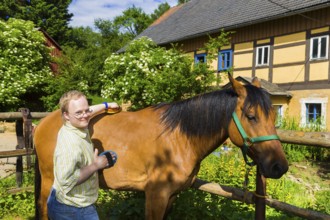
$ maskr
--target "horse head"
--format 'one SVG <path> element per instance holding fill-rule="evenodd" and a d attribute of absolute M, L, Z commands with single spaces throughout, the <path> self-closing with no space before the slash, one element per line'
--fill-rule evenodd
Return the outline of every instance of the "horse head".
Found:
<path fill-rule="evenodd" d="M 233 118 L 230 123 L 228 128 L 231 141 L 242 149 L 243 155 L 248 165 L 257 164 L 260 170 L 261 174 L 268 178 L 272 178 L 277 179 L 287 172 L 288 168 L 288 162 L 286 159 L 281 143 L 276 133 L 275 122 L 275 114 L 268 94 L 261 88 L 260 81 L 255 77 L 250 85 L 246 85 L 244 86 L 236 80 L 229 74 L 229 78 L 233 89 L 237 96 L 237 103 L 235 111 L 233 113 Z M 248 163 L 247 155 L 254 161 Z"/>

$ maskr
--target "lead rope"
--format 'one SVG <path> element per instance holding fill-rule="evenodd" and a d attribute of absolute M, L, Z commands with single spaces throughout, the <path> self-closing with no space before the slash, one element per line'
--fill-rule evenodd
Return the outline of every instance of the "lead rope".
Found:
<path fill-rule="evenodd" d="M 249 174 L 252 168 L 252 166 L 249 166 L 245 165 L 246 170 L 245 173 L 245 177 L 243 182 L 243 186 L 244 194 L 243 202 L 246 203 L 246 199 L 249 192 L 248 188 L 249 180 Z"/>
<path fill-rule="evenodd" d="M 249 180 L 249 175 L 252 168 L 252 166 L 248 165 L 246 165 L 245 168 L 246 168 L 244 181 L 243 182 L 243 187 L 244 193 L 243 202 L 246 203 L 246 199 L 248 195 L 249 192 L 253 194 L 255 196 L 260 198 L 264 198 L 265 199 L 269 197 L 266 195 L 260 195 L 255 192 L 257 191 L 252 192 L 248 190 Z"/>

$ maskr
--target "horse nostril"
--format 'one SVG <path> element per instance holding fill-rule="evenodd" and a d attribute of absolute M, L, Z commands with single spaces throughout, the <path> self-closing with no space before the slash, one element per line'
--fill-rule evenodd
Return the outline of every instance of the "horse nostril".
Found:
<path fill-rule="evenodd" d="M 281 177 L 281 176 L 287 172 L 288 168 L 287 166 L 284 166 L 278 162 L 276 162 L 272 165 L 271 169 L 273 178 L 277 178 L 276 179 Z"/>

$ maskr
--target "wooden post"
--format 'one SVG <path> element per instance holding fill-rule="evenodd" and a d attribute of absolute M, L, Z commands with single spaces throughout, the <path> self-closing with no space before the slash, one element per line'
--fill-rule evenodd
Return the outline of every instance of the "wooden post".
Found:
<path fill-rule="evenodd" d="M 256 188 L 255 205 L 255 220 L 265 220 L 266 212 L 266 203 L 265 199 L 266 193 L 266 178 L 260 174 L 259 169 L 259 167 L 257 167 L 256 184 Z"/>
<path fill-rule="evenodd" d="M 21 108 L 20 110 L 22 113 L 24 125 L 24 145 L 26 150 L 32 149 L 32 118 L 30 112 L 28 108 Z M 31 166 L 31 156 L 27 154 L 26 158 L 27 162 L 27 169 L 30 170 Z"/>
<path fill-rule="evenodd" d="M 17 142 L 16 149 L 23 149 L 24 147 L 23 127 L 23 121 L 22 119 L 18 119 L 15 124 L 16 126 L 16 130 Z M 21 187 L 23 179 L 23 160 L 22 156 L 18 156 L 16 160 L 16 181 L 17 187 Z"/>

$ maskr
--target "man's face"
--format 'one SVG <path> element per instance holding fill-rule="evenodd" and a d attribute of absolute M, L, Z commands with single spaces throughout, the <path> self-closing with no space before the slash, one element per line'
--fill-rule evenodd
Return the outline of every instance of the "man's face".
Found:
<path fill-rule="evenodd" d="M 69 103 L 68 108 L 68 112 L 64 112 L 64 116 L 66 120 L 66 121 L 70 122 L 72 126 L 79 128 L 87 128 L 89 121 L 91 113 L 89 107 L 87 100 L 85 97 L 79 97 L 81 98 L 71 100 Z"/>

